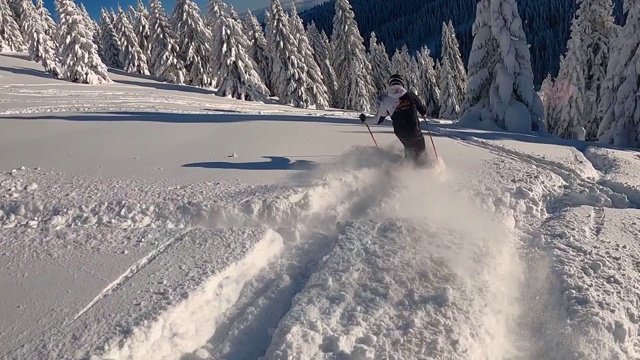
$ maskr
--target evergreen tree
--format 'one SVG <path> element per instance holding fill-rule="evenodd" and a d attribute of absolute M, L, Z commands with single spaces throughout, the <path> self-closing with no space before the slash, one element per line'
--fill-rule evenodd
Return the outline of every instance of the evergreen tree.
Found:
<path fill-rule="evenodd" d="M 498 65 L 496 78 L 491 91 L 491 101 L 498 125 L 510 130 L 525 131 L 535 131 L 542 130 L 543 106 L 541 101 L 534 89 L 530 53 L 515 0 L 491 0 L 491 6 L 492 34 L 497 40 L 501 61 Z M 530 116 L 530 121 L 524 121 L 521 110 L 526 110 Z M 531 124 L 525 128 L 521 126 L 524 122 Z"/>
<path fill-rule="evenodd" d="M 326 109 L 329 105 L 329 97 L 327 89 L 325 85 L 321 70 L 316 62 L 315 57 L 301 19 L 298 14 L 294 4 L 292 4 L 292 14 L 290 20 L 293 34 L 297 34 L 297 50 L 304 62 L 306 69 L 305 75 L 307 79 L 306 84 L 307 93 L 310 98 L 313 105 L 318 109 Z"/>
<path fill-rule="evenodd" d="M 120 6 L 119 8 L 118 16 L 115 23 L 115 31 L 119 36 L 121 48 L 119 61 L 122 66 L 122 69 L 127 72 L 147 75 L 149 74 L 148 65 L 148 61 L 145 55 L 140 48 L 138 44 L 138 38 L 134 30 L 129 18 Z"/>
<path fill-rule="evenodd" d="M 173 19 L 174 23 L 174 30 L 178 37 L 179 58 L 185 65 L 185 69 L 188 75 L 188 83 L 196 86 L 205 87 L 213 86 L 213 80 L 208 72 L 209 60 L 211 49 L 210 44 L 212 40 L 212 35 L 205 25 L 205 23 L 200 14 L 200 10 L 194 1 L 190 0 L 178 0 L 175 7 Z"/>
<path fill-rule="evenodd" d="M 22 51 L 26 48 L 24 40 L 20 32 L 20 28 L 14 17 L 14 14 L 6 0 L 0 0 L 0 51 L 16 51 L 14 52 Z"/>
<path fill-rule="evenodd" d="M 387 91 L 387 84 L 391 74 L 391 70 L 392 66 L 384 44 L 377 41 L 377 37 L 375 33 L 370 34 L 369 58 L 372 68 L 372 79 L 377 91 L 377 97 L 380 99 L 386 95 Z"/>
<path fill-rule="evenodd" d="M 439 115 L 440 109 L 440 95 L 439 84 L 437 83 L 437 79 L 434 61 L 430 54 L 430 50 L 426 47 L 423 47 L 418 56 L 418 60 L 420 80 L 420 89 L 422 90 L 420 94 L 424 99 L 425 105 L 427 107 L 428 115 L 434 117 Z"/>
<path fill-rule="evenodd" d="M 262 28 L 256 17 L 250 12 L 249 12 L 247 17 L 245 26 L 248 30 L 248 38 L 251 44 L 249 52 L 251 57 L 256 64 L 256 70 L 263 82 L 271 92 L 273 95 L 273 90 L 270 81 L 269 71 L 270 67 L 269 58 L 267 50 L 267 42 Z"/>
<path fill-rule="evenodd" d="M 213 31 L 218 19 L 226 10 L 227 5 L 221 0 L 210 0 L 209 2 L 208 15 L 206 21 L 207 26 Z"/>
<path fill-rule="evenodd" d="M 447 59 L 449 66 L 449 70 L 453 72 L 452 74 L 455 88 L 455 96 L 457 100 L 457 103 L 461 103 L 464 99 L 467 89 L 467 74 L 463 64 L 458 41 L 456 37 L 455 30 L 451 21 L 448 24 L 443 22 L 442 39 L 442 57 Z"/>
<path fill-rule="evenodd" d="M 573 92 L 571 83 L 565 80 L 559 80 L 568 78 L 568 73 L 569 67 L 565 65 L 565 58 L 562 54 L 560 57 L 560 72 L 557 79 L 552 78 L 547 83 L 548 88 L 544 94 L 545 100 L 543 105 L 544 113 L 544 122 L 547 132 L 551 134 L 556 134 L 558 133 L 557 129 L 562 126 L 563 121 L 562 114 L 564 104 L 568 102 L 570 97 Z"/>
<path fill-rule="evenodd" d="M 60 78 L 62 73 L 58 65 L 55 52 L 56 45 L 47 33 L 46 24 L 41 17 L 36 8 L 31 1 L 22 1 L 22 9 L 23 19 L 21 31 L 27 35 L 26 41 L 27 41 L 30 58 L 34 61 L 41 62 L 46 71 L 56 78 Z"/>
<path fill-rule="evenodd" d="M 297 50 L 297 43 L 292 35 L 287 15 L 285 13 L 279 0 L 271 0 L 271 9 L 267 25 L 267 29 L 266 38 L 268 46 L 271 66 L 271 82 L 275 93 L 281 103 L 303 108 L 311 105 L 312 100 L 307 93 L 307 82 L 306 73 L 307 71 L 304 60 Z"/>
<path fill-rule="evenodd" d="M 609 61 L 609 54 L 612 42 L 618 31 L 613 19 L 613 6 L 610 0 L 578 0 L 579 6 L 571 27 L 571 37 L 568 43 L 568 51 L 563 64 L 567 68 L 560 71 L 566 75 L 558 78 L 559 83 L 566 82 L 571 84 L 571 93 L 567 102 L 562 104 L 561 115 L 562 123 L 555 129 L 554 134 L 563 137 L 571 137 L 574 128 L 583 126 L 586 130 L 586 140 L 592 141 L 596 140 L 600 119 L 597 113 L 597 106 L 601 98 L 601 87 L 606 74 L 606 67 Z"/>
<path fill-rule="evenodd" d="M 216 28 L 219 18 L 223 16 L 226 11 L 227 5 L 221 0 L 210 0 L 208 8 L 208 14 L 205 22 L 207 27 L 210 31 L 213 37 L 218 34 Z M 215 49 L 212 45 L 211 49 L 211 53 L 209 55 L 209 67 L 208 69 L 209 75 L 214 83 L 217 82 L 217 78 L 218 74 L 214 69 L 219 68 L 220 64 L 218 64 L 219 59 L 214 55 L 221 53 L 221 49 Z"/>
<path fill-rule="evenodd" d="M 541 97 L 543 102 L 544 110 L 544 117 L 543 121 L 548 132 L 552 132 L 549 125 L 550 116 L 548 115 L 551 114 L 553 110 L 553 106 L 556 94 L 554 90 L 554 78 L 549 73 L 543 82 L 540 89 Z"/>
<path fill-rule="evenodd" d="M 138 0 L 138 6 L 136 10 L 131 7 L 134 14 L 135 22 L 133 23 L 134 31 L 138 39 L 138 45 L 142 52 L 147 58 L 148 64 L 149 64 L 150 51 L 149 42 L 150 33 L 149 22 L 149 13 L 142 0 Z"/>
<path fill-rule="evenodd" d="M 601 143 L 624 147 L 640 147 L 640 106 L 640 69 L 638 65 L 640 61 L 640 3 L 633 0 L 626 0 L 625 5 L 625 10 L 627 14 L 626 22 L 617 38 L 608 68 L 605 84 L 608 91 L 605 95 L 600 105 L 600 110 L 604 117 L 599 129 L 599 139 Z"/>
<path fill-rule="evenodd" d="M 150 73 L 165 81 L 178 84 L 184 84 L 186 76 L 184 67 L 178 56 L 177 37 L 173 31 L 168 18 L 159 0 L 149 0 L 150 11 L 149 22 L 150 33 L 149 42 L 150 55 L 149 66 Z"/>
<path fill-rule="evenodd" d="M 439 86 L 441 104 L 439 116 L 442 119 L 457 120 L 459 115 L 460 111 L 457 96 L 457 89 L 455 77 L 449 64 L 449 60 L 447 57 L 443 57 L 442 64 L 442 71 L 440 87 Z"/>
<path fill-rule="evenodd" d="M 409 53 L 407 46 L 405 45 L 399 50 L 397 49 L 391 61 L 392 73 L 396 73 L 402 75 L 405 80 L 405 87 L 416 94 L 421 93 L 419 78 L 419 74 L 418 65 L 416 61 Z"/>
<path fill-rule="evenodd" d="M 364 41 L 359 32 L 351 6 L 347 0 L 336 0 L 331 45 L 332 45 L 333 61 L 332 65 L 336 73 L 336 77 L 338 81 L 337 102 L 344 109 L 368 112 L 373 110 L 374 97 L 376 92 L 371 75 L 372 69 L 365 52 Z"/>
<path fill-rule="evenodd" d="M 327 88 L 330 105 L 334 107 L 337 106 L 336 101 L 336 97 L 337 85 L 335 73 L 333 68 L 331 65 L 331 54 L 329 40 L 325 32 L 320 33 L 313 22 L 307 27 L 307 35 L 313 51 L 315 61 L 319 65 L 326 88 Z"/>
<path fill-rule="evenodd" d="M 92 84 L 110 83 L 111 81 L 107 72 L 107 68 L 100 59 L 96 46 L 92 41 L 90 32 L 85 27 L 85 22 L 80 12 L 75 5 L 72 0 L 55 0 L 55 4 L 59 19 L 59 31 L 58 52 L 62 60 L 62 78 L 69 81 L 74 82 Z"/>
<path fill-rule="evenodd" d="M 24 11 L 25 11 L 25 6 L 29 6 L 27 4 L 33 5 L 32 0 L 7 0 L 8 3 L 13 14 L 13 18 L 21 31 L 24 27 L 24 23 L 27 15 Z M 28 47 L 25 37 L 28 35 L 24 34 L 21 34 L 26 46 Z"/>
<path fill-rule="evenodd" d="M 491 0 L 482 0 L 477 4 L 476 19 L 473 25 L 473 42 L 468 64 L 468 85 L 465 99 L 462 105 L 462 111 L 466 114 L 470 115 L 476 112 L 481 119 L 485 121 L 495 121 L 494 115 L 491 111 L 490 96 L 491 87 L 495 78 L 495 67 L 500 61 L 497 39 L 493 35 L 491 27 L 490 6 Z"/>
<path fill-rule="evenodd" d="M 101 37 L 100 45 L 101 53 L 101 59 L 107 66 L 119 69 L 122 69 L 122 65 L 120 61 L 122 50 L 120 40 L 114 28 L 110 17 L 106 9 L 103 8 L 101 12 L 101 27 L 100 31 Z M 93 37 L 93 34 L 90 30 L 88 33 Z M 84 17 L 82 21 L 86 24 Z"/>
<path fill-rule="evenodd" d="M 91 36 L 92 40 L 95 38 L 95 34 L 98 33 L 99 29 L 99 25 L 92 19 L 91 18 L 86 8 L 82 2 L 79 7 L 80 13 L 85 24 L 86 29 L 88 30 Z"/>
<path fill-rule="evenodd" d="M 477 7 L 477 17 L 474 26 L 474 41 L 469 68 L 470 80 L 465 105 L 465 112 L 461 120 L 465 124 L 473 126 L 482 121 L 491 121 L 503 129 L 520 132 L 544 131 L 543 114 L 543 105 L 533 86 L 533 75 L 530 59 L 530 54 L 515 0 L 481 0 Z"/>
<path fill-rule="evenodd" d="M 580 45 L 577 39 L 570 39 L 568 45 L 568 55 L 563 59 L 562 68 L 556 82 L 563 91 L 566 97 L 562 102 L 557 104 L 556 113 L 553 114 L 554 120 L 550 122 L 553 129 L 552 134 L 565 138 L 573 138 L 575 128 L 582 125 L 581 117 L 585 115 L 585 93 L 586 81 L 583 66 L 586 62 L 587 54 L 580 53 Z"/>
<path fill-rule="evenodd" d="M 36 0 L 36 10 L 39 16 L 44 22 L 44 28 L 47 36 L 48 36 L 55 42 L 58 37 L 57 30 L 57 26 L 55 22 L 52 18 L 51 14 L 47 8 L 43 4 L 43 0 Z"/>
<path fill-rule="evenodd" d="M 440 78 L 442 72 L 442 68 L 441 64 L 440 59 L 436 59 L 435 67 L 436 77 L 437 83 L 439 84 L 441 79 Z"/>
<path fill-rule="evenodd" d="M 254 67 L 254 63 L 250 57 L 248 51 L 251 45 L 240 23 L 234 19 L 235 17 L 232 9 L 231 14 L 221 13 L 216 22 L 214 41 L 213 48 L 215 53 L 213 54 L 218 60 L 216 63 L 217 67 L 213 69 L 218 75 L 217 81 L 218 95 L 232 97 L 237 99 L 258 101 L 263 100 L 268 96 L 268 90 L 261 80 L 259 75 Z"/>

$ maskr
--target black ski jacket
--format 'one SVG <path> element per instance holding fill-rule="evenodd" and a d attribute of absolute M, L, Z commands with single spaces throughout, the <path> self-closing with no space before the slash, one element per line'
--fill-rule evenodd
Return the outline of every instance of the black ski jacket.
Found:
<path fill-rule="evenodd" d="M 421 136 L 422 132 L 420 126 L 419 114 L 423 116 L 427 115 L 427 108 L 420 100 L 417 95 L 410 91 L 407 91 L 401 88 L 401 90 L 392 95 L 389 95 L 382 100 L 378 110 L 378 124 L 381 124 L 387 116 L 391 117 L 395 134 L 399 138 L 417 138 Z"/>

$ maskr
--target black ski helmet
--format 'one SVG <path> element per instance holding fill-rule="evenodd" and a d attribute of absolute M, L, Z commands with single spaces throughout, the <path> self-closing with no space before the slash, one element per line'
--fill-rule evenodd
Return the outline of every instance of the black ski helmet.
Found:
<path fill-rule="evenodd" d="M 390 76 L 388 83 L 389 86 L 397 85 L 404 86 L 404 80 L 401 75 L 397 74 L 394 74 Z"/>

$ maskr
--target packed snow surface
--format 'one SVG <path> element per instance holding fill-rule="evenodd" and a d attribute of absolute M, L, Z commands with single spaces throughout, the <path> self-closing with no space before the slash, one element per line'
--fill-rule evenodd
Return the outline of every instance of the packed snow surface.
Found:
<path fill-rule="evenodd" d="M 0 357 L 10 359 L 523 359 L 636 359 L 640 357 L 640 182 L 640 153 L 531 135 L 464 129 L 435 119 L 427 125 L 441 160 L 437 168 L 416 169 L 400 162 L 402 151 L 388 124 L 371 128 L 381 148 L 374 147 L 370 135 L 352 113 L 295 109 L 270 103 L 244 102 L 214 96 L 210 90 L 160 83 L 152 79 L 111 72 L 112 85 L 86 86 L 53 80 L 21 54 L 0 54 L 0 286 Z"/>

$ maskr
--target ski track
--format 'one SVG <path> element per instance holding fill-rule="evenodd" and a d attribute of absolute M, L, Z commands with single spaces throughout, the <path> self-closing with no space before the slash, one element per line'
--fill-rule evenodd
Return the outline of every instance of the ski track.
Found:
<path fill-rule="evenodd" d="M 638 254 L 612 256 L 626 246 L 602 237 L 608 211 L 636 212 L 639 206 L 637 187 L 610 181 L 603 174 L 602 160 L 587 150 L 586 155 L 576 151 L 576 163 L 586 169 L 576 169 L 567 164 L 547 160 L 491 142 L 469 137 L 453 136 L 454 140 L 464 145 L 487 150 L 502 158 L 531 165 L 557 177 L 556 181 L 537 179 L 538 183 L 547 185 L 532 191 L 525 190 L 523 199 L 541 210 L 524 212 L 536 216 L 516 223 L 517 227 L 523 230 L 523 244 L 519 254 L 527 265 L 527 291 L 523 295 L 523 305 L 528 309 L 521 318 L 523 333 L 532 339 L 527 346 L 530 359 L 619 359 L 640 357 L 640 344 L 636 338 L 640 331 L 637 311 L 629 309 L 637 308 L 637 298 L 640 294 L 640 285 L 635 280 L 633 272 L 628 274 L 626 269 L 633 269 L 638 260 Z M 615 263 L 605 266 L 619 270 L 599 274 L 604 259 L 613 257 Z M 638 238 L 633 233 L 636 223 L 632 221 L 632 238 Z M 588 208 L 587 222 L 581 215 Z M 509 205 L 517 214 L 519 205 Z M 602 294 L 617 294 L 612 300 Z M 628 287 L 623 292 L 623 283 Z M 498 207 L 505 204 L 498 202 Z M 589 176 L 595 172 L 597 176 Z"/>
<path fill-rule="evenodd" d="M 128 280 L 134 276 L 157 257 L 167 251 L 179 239 L 187 233 L 187 230 L 170 239 L 156 248 L 138 261 L 113 282 L 106 287 L 84 308 L 74 316 L 70 323 L 67 326 L 72 324 L 93 307 L 97 303 L 104 298 L 112 293 L 125 284 Z"/>

